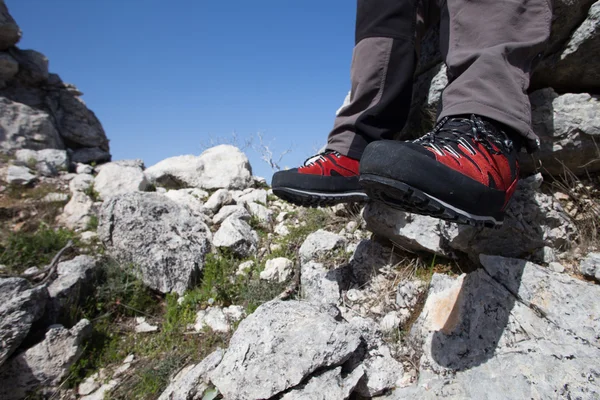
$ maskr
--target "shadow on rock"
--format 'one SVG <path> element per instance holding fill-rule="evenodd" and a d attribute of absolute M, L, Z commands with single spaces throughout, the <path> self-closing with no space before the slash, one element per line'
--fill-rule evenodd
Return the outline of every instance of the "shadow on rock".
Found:
<path fill-rule="evenodd" d="M 427 317 L 434 330 L 431 342 L 431 357 L 439 366 L 459 371 L 470 369 L 481 364 L 494 357 L 496 349 L 507 326 L 510 314 L 515 304 L 516 298 L 512 293 L 517 293 L 519 288 L 526 261 L 520 261 L 506 278 L 507 286 L 502 285 L 495 280 L 483 269 L 465 276 L 460 284 L 454 279 L 451 286 L 436 293 L 430 293 L 432 300 L 424 311 L 433 313 Z"/>

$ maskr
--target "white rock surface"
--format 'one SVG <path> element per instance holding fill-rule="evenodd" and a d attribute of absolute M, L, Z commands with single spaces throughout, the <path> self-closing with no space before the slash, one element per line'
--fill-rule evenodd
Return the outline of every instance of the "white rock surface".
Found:
<path fill-rule="evenodd" d="M 71 229 L 76 230 L 83 230 L 87 228 L 91 220 L 93 212 L 94 203 L 87 195 L 79 191 L 75 191 L 72 195 L 71 199 L 65 206 L 61 215 L 57 218 L 58 222 Z"/>
<path fill-rule="evenodd" d="M 600 280 L 600 253 L 591 253 L 586 256 L 584 260 L 581 261 L 579 268 L 580 271 L 584 276 Z"/>
<path fill-rule="evenodd" d="M 15 157 L 17 160 L 27 164 L 31 163 L 46 162 L 57 170 L 62 171 L 60 170 L 66 171 L 69 166 L 69 160 L 66 150 L 50 149 L 45 149 L 36 151 L 28 149 L 20 149 L 15 153 Z"/>
<path fill-rule="evenodd" d="M 245 207 L 238 205 L 227 205 L 229 206 L 224 206 L 220 208 L 219 212 L 213 217 L 212 222 L 215 225 L 220 225 L 224 221 L 231 216 L 244 221 L 249 221 L 251 217 L 250 213 L 247 211 Z"/>
<path fill-rule="evenodd" d="M 328 252 L 336 249 L 341 248 L 345 245 L 345 239 L 339 235 L 323 230 L 319 230 L 310 234 L 303 243 L 300 248 L 299 253 L 302 261 L 307 261 L 324 255 Z"/>
<path fill-rule="evenodd" d="M 228 249 L 240 257 L 246 257 L 255 253 L 258 245 L 258 236 L 246 222 L 232 216 L 230 216 L 222 223 L 220 228 L 215 234 L 213 240 L 213 244 L 215 247 Z"/>
<path fill-rule="evenodd" d="M 92 334 L 92 327 L 90 322 L 84 319 L 69 330 L 59 325 L 52 325 L 46 333 L 44 341 L 19 354 L 0 368 L 0 398 L 8 400 L 21 399 L 40 387 L 48 388 L 57 386 L 68 373 L 70 368 L 82 355 L 84 341 Z"/>
<path fill-rule="evenodd" d="M 71 193 L 79 192 L 83 192 L 87 190 L 90 186 L 94 184 L 94 176 L 90 174 L 78 174 L 70 181 L 69 185 Z"/>
<path fill-rule="evenodd" d="M 7 183 L 14 185 L 20 185 L 25 186 L 31 183 L 36 179 L 36 175 L 28 168 L 23 166 L 12 165 L 8 167 L 6 178 Z"/>
<path fill-rule="evenodd" d="M 231 339 L 229 348 L 218 367 L 210 374 L 210 379 L 225 398 L 248 399 L 262 399 L 271 397 L 297 385 L 306 377 L 318 369 L 339 365 L 353 353 L 360 344 L 360 337 L 348 324 L 336 321 L 331 314 L 307 303 L 292 301 L 272 301 L 262 305 L 241 323 Z"/>
<path fill-rule="evenodd" d="M 172 188 L 193 187 L 211 190 L 223 188 L 240 190 L 251 186 L 253 182 L 251 168 L 247 157 L 236 147 L 228 145 L 220 145 L 207 150 L 199 156 L 188 155 L 175 157 L 164 160 L 155 165 L 148 168 L 145 172 L 151 182 L 161 186 Z"/>
<path fill-rule="evenodd" d="M 281 283 L 287 281 L 290 276 L 293 272 L 293 262 L 289 259 L 282 257 L 278 257 L 280 258 L 271 259 L 267 261 L 265 265 L 265 269 L 260 273 L 260 279 L 269 281 L 273 281 Z"/>
<path fill-rule="evenodd" d="M 110 163 L 103 166 L 94 181 L 94 188 L 98 193 L 101 199 L 105 200 L 110 197 L 127 193 L 147 190 L 149 186 L 149 182 L 147 181 L 143 171 L 139 168 L 135 167 L 124 166 L 114 163 Z"/>
<path fill-rule="evenodd" d="M 181 370 L 171 381 L 169 385 L 161 395 L 158 400 L 180 400 L 201 399 L 205 391 L 211 386 L 207 375 L 218 366 L 222 359 L 224 351 L 220 349 L 217 349 L 198 364 L 194 365 L 190 365 Z"/>
<path fill-rule="evenodd" d="M 214 193 L 210 196 L 204 205 L 205 210 L 213 214 L 218 212 L 222 206 L 233 204 L 233 200 L 230 191 L 226 189 L 219 189 Z"/>

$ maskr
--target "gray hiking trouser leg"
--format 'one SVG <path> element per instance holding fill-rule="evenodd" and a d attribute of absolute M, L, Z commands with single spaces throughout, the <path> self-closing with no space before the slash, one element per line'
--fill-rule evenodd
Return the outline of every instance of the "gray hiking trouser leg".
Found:
<path fill-rule="evenodd" d="M 466 114 L 476 114 L 493 119 L 514 129 L 525 137 L 530 148 L 534 148 L 537 140 L 531 129 L 530 104 L 526 93 L 533 63 L 539 58 L 549 36 L 552 15 L 550 0 L 451 0 L 449 5 L 445 0 L 423 0 L 433 7 L 440 5 L 440 47 L 448 68 L 449 84 L 442 94 L 442 111 L 439 117 Z M 368 143 L 382 139 L 389 139 L 405 125 L 412 94 L 412 80 L 416 59 L 415 54 L 416 0 L 358 0 L 356 38 L 351 70 L 351 103 L 342 110 L 335 120 L 333 129 L 329 135 L 327 148 L 338 151 L 358 160 Z"/>

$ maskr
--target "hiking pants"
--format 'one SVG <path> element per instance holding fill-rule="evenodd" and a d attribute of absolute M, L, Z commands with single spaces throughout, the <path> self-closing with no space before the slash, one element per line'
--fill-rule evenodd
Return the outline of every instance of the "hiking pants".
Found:
<path fill-rule="evenodd" d="M 404 127 L 409 112 L 412 95 L 413 76 L 417 61 L 416 47 L 417 31 L 417 10 L 430 10 L 424 15 L 419 11 L 419 25 L 424 27 L 432 23 L 430 15 L 439 15 L 440 31 L 440 49 L 446 65 L 449 83 L 442 95 L 442 110 L 437 120 L 454 115 L 475 114 L 492 119 L 508 126 L 523 135 L 529 148 L 536 148 L 537 138 L 531 129 L 531 110 L 527 94 L 532 66 L 540 59 L 549 35 L 552 15 L 550 0 L 420 0 L 428 3 L 417 4 L 417 0 L 358 0 L 354 49 L 351 68 L 351 86 L 350 103 L 340 111 L 329 134 L 327 148 L 356 159 L 360 158 L 367 144 L 375 140 L 390 139 Z"/>

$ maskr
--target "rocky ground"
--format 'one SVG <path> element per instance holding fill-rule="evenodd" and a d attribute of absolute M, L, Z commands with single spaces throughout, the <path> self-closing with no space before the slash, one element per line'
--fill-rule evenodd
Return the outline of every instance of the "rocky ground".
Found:
<path fill-rule="evenodd" d="M 0 0 L 0 221 L 0 399 L 42 398 L 51 399 L 356 399 L 377 398 L 600 399 L 600 305 L 600 170 L 597 59 L 600 3 L 556 1 L 552 41 L 532 81 L 533 128 L 544 140 L 537 156 L 522 155 L 523 175 L 500 229 L 474 228 L 392 210 L 376 202 L 315 209 L 297 208 L 274 197 L 264 179 L 254 176 L 246 155 L 233 146 L 221 145 L 196 155 L 169 158 L 147 168 L 141 159 L 101 163 L 110 159 L 108 143 L 100 124 L 79 98 L 80 92 L 47 71 L 47 60 L 38 53 L 16 48 L 21 32 Z M 423 45 L 410 128 L 425 127 L 445 82 L 432 31 Z"/>

